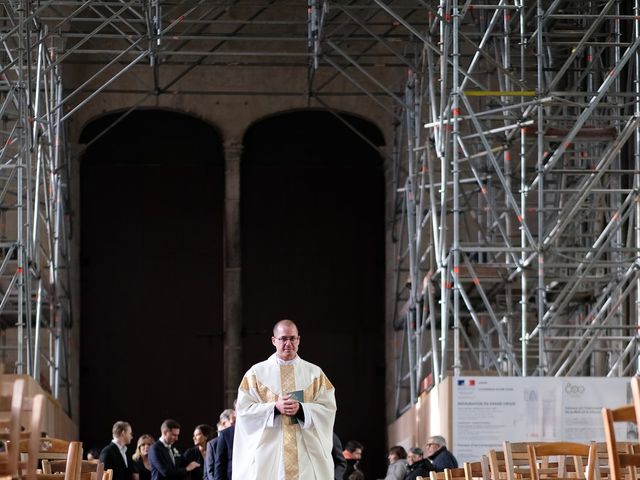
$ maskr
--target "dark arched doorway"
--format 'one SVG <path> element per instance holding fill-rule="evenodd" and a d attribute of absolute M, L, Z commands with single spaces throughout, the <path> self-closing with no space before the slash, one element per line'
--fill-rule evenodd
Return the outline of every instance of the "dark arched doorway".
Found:
<path fill-rule="evenodd" d="M 268 356 L 273 350 L 270 341 L 272 324 L 280 318 L 291 318 L 299 324 L 302 339 L 300 353 L 302 357 L 321 366 L 336 387 L 338 410 L 335 429 L 343 441 L 358 440 L 365 445 L 364 468 L 368 479 L 385 472 L 384 353 L 384 181 L 383 160 L 378 152 L 331 113 L 320 111 L 303 111 L 279 115 L 254 124 L 245 135 L 242 162 L 242 194 L 241 198 L 242 234 L 244 353 L 245 367 Z M 383 135 L 370 122 L 344 114 L 343 119 L 375 145 L 383 145 Z"/>
<path fill-rule="evenodd" d="M 161 422 L 170 416 L 182 423 L 181 447 L 191 445 L 191 434 L 195 425 L 203 423 L 215 424 L 223 406 L 222 343 L 222 237 L 224 189 L 223 150 L 219 133 L 207 123 L 186 115 L 160 110 L 136 110 L 104 134 L 119 114 L 108 114 L 90 123 L 81 134 L 80 143 L 90 144 L 81 160 L 81 337 L 80 431 L 85 450 L 102 447 L 110 441 L 112 424 L 117 420 L 130 421 L 135 437 L 149 432 L 157 438 Z"/>

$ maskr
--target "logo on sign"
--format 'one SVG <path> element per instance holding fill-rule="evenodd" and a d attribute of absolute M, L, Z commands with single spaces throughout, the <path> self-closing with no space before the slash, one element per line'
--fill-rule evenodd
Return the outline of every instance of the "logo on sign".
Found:
<path fill-rule="evenodd" d="M 457 385 L 460 386 L 475 386 L 475 379 L 458 379 L 457 381 Z"/>
<path fill-rule="evenodd" d="M 565 383 L 564 392 L 570 395 L 579 395 L 584 393 L 586 388 L 582 385 L 577 384 L 573 384 L 569 382 Z"/>

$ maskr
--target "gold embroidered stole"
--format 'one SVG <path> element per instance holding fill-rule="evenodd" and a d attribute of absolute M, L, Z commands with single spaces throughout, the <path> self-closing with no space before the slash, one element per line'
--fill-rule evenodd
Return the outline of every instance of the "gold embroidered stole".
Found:
<path fill-rule="evenodd" d="M 284 470 L 286 480 L 297 480 L 299 477 L 299 469 L 297 445 L 297 423 L 293 424 L 290 416 L 281 416 L 283 428 L 283 448 Z M 285 395 L 296 390 L 295 372 L 293 365 L 280 365 L 281 385 L 281 395 Z"/>

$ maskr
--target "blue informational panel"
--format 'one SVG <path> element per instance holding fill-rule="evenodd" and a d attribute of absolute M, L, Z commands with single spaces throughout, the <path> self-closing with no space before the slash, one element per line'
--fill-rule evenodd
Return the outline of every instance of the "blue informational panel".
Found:
<path fill-rule="evenodd" d="M 604 441 L 604 431 L 601 413 L 602 407 L 617 407 L 631 402 L 629 378 L 559 377 L 454 377 L 452 387 L 453 452 L 460 462 L 477 460 L 491 448 L 502 449 L 502 441 L 522 442 L 527 441 L 572 441 L 586 443 L 593 441 Z M 618 440 L 637 440 L 638 434 L 635 425 L 629 424 L 616 427 Z"/>

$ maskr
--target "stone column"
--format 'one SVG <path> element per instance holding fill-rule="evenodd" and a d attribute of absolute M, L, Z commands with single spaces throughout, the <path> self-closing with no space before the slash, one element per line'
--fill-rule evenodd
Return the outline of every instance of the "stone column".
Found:
<path fill-rule="evenodd" d="M 225 202 L 224 225 L 224 281 L 223 303 L 224 353 L 224 407 L 229 408 L 233 406 L 233 401 L 237 395 L 237 390 L 242 377 L 242 349 L 241 340 L 242 318 L 241 277 L 241 239 L 240 216 L 240 170 L 242 146 L 240 142 L 232 141 L 225 144 Z"/>

